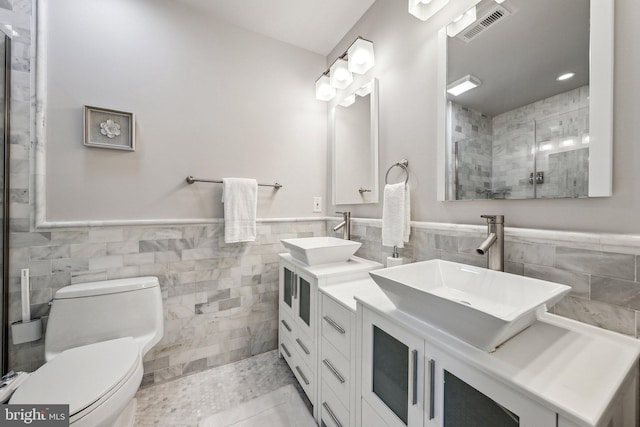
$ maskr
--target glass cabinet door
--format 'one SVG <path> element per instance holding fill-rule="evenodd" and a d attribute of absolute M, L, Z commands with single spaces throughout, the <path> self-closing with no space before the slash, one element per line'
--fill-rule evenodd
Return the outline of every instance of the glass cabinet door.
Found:
<path fill-rule="evenodd" d="M 372 365 L 372 390 L 400 419 L 406 425 L 408 421 L 409 381 L 409 347 L 373 324 Z"/>
<path fill-rule="evenodd" d="M 366 309 L 363 314 L 363 337 L 362 394 L 368 405 L 374 409 L 379 417 L 390 427 L 415 426 L 422 426 L 423 390 L 423 367 L 420 361 L 424 356 L 424 340 L 411 334 L 396 324 Z"/>
<path fill-rule="evenodd" d="M 452 427 L 556 427 L 556 413 L 521 394 L 515 389 L 487 374 L 436 348 L 426 348 L 426 365 L 434 365 L 433 378 L 427 374 L 427 388 L 425 426 Z M 433 405 L 428 404 L 432 397 Z"/>
<path fill-rule="evenodd" d="M 313 277 L 299 268 L 296 272 L 296 284 L 297 288 L 294 292 L 295 296 L 294 301 L 296 322 L 301 329 L 310 338 L 314 336 L 317 289 L 317 282 Z"/>
<path fill-rule="evenodd" d="M 300 276 L 299 283 L 299 300 L 298 304 L 299 304 L 298 316 L 306 325 L 311 326 L 311 283 Z"/>
<path fill-rule="evenodd" d="M 282 300 L 288 307 L 293 308 L 293 300 L 292 302 L 293 295 L 293 291 L 295 284 L 295 273 L 291 270 L 285 266 L 283 269 L 283 290 L 281 296 Z"/>
<path fill-rule="evenodd" d="M 468 384 L 446 370 L 444 370 L 444 427 L 483 427 L 487 426 L 502 427 L 520 427 L 519 416 L 510 411 Z"/>

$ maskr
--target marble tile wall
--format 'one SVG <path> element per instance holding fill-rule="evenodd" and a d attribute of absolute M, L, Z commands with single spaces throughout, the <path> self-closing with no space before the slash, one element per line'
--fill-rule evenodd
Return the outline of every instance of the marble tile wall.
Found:
<path fill-rule="evenodd" d="M 609 242 L 605 236 L 583 241 L 562 238 L 562 233 L 556 233 L 559 237 L 530 238 L 516 229 L 506 229 L 505 236 L 505 270 L 510 273 L 562 283 L 572 287 L 572 292 L 551 310 L 557 314 L 583 322 L 635 337 L 640 337 L 640 245 L 617 245 L 614 238 Z M 476 254 L 475 249 L 484 239 L 484 231 L 471 229 L 467 226 L 432 227 L 427 223 L 417 223 L 412 227 L 410 241 L 400 252 L 400 256 L 409 261 L 422 261 L 432 259 L 441 259 L 486 267 L 486 258 Z M 364 243 L 356 255 L 383 263 L 391 253 L 391 248 L 381 247 L 381 222 L 368 220 L 361 221 L 353 220 L 352 239 Z M 330 220 L 327 224 L 329 234 L 337 221 Z"/>
<path fill-rule="evenodd" d="M 497 188 L 507 187 L 511 189 L 506 198 L 534 198 L 534 189 L 528 178 L 534 167 L 534 141 L 543 144 L 548 140 L 563 138 L 573 135 L 579 137 L 588 130 L 589 86 L 584 86 L 579 88 L 544 99 L 493 117 L 492 125 L 493 131 L 493 186 Z M 554 150 L 545 150 L 536 160 L 540 164 L 535 166 L 538 171 L 547 172 L 548 154 L 558 152 L 556 139 Z M 551 190 L 542 188 L 542 197 L 559 197 L 552 194 Z M 536 127 L 536 121 L 541 121 L 550 125 Z M 558 122 L 554 125 L 553 118 L 562 116 Z M 569 112 L 578 112 L 574 114 L 564 114 Z"/>
<path fill-rule="evenodd" d="M 154 227 L 131 227 L 87 228 L 42 232 L 12 232 L 11 237 L 11 260 L 10 319 L 15 320 L 20 316 L 19 268 L 29 268 L 32 276 L 32 310 L 36 316 L 48 314 L 48 302 L 57 289 L 72 284 L 90 281 L 150 275 L 159 277 L 164 307 L 164 338 L 145 356 L 144 384 L 159 382 L 235 361 L 277 348 L 278 297 L 278 253 L 286 252 L 279 239 L 325 235 L 325 221 L 259 222 L 257 241 L 252 243 L 224 244 L 224 224 Z M 12 346 L 10 350 L 10 364 L 13 369 L 32 370 L 43 362 L 43 339 L 38 342 Z"/>
<path fill-rule="evenodd" d="M 451 110 L 451 133 L 453 146 L 452 150 L 457 150 L 457 155 L 453 155 L 458 160 L 457 171 L 457 191 L 453 198 L 461 200 L 490 198 L 491 188 L 492 161 L 491 118 L 469 108 L 450 102 Z"/>

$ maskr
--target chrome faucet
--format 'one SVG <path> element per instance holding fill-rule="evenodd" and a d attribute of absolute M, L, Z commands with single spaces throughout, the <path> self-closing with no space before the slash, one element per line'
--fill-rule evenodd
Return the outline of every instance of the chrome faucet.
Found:
<path fill-rule="evenodd" d="M 481 215 L 481 218 L 485 218 L 487 221 L 488 231 L 487 229 L 488 236 L 476 250 L 478 254 L 483 255 L 487 254 L 487 268 L 499 271 L 504 271 L 504 215 Z"/>
<path fill-rule="evenodd" d="M 343 230 L 343 239 L 350 240 L 351 236 L 351 212 L 347 211 L 343 212 L 335 212 L 343 215 L 343 221 L 334 227 L 332 231 L 338 231 L 341 227 Z"/>

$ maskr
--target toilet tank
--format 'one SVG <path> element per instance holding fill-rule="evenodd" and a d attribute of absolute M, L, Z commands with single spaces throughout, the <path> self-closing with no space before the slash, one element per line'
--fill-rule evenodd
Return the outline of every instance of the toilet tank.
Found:
<path fill-rule="evenodd" d="M 53 299 L 45 336 L 45 359 L 49 361 L 62 351 L 75 347 L 128 336 L 133 337 L 140 347 L 142 357 L 163 337 L 163 312 L 160 288 L 157 277 L 137 277 L 78 284 L 65 287 L 57 291 Z"/>

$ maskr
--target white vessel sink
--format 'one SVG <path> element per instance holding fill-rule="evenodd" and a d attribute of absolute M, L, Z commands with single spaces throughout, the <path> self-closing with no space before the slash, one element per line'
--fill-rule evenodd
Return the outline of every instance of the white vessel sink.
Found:
<path fill-rule="evenodd" d="M 343 239 L 330 237 L 310 237 L 308 238 L 281 239 L 281 243 L 289 250 L 292 257 L 311 266 L 314 265 L 339 262 L 348 260 L 360 247 L 361 243 Z"/>
<path fill-rule="evenodd" d="M 536 321 L 538 313 L 552 306 L 571 290 L 569 286 L 442 260 L 432 260 L 378 270 L 368 273 L 399 310 L 432 325 L 448 334 L 486 351 L 492 350 Z"/>

